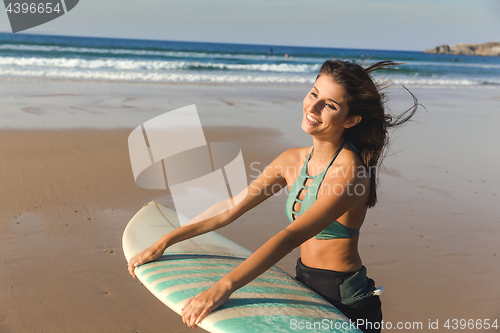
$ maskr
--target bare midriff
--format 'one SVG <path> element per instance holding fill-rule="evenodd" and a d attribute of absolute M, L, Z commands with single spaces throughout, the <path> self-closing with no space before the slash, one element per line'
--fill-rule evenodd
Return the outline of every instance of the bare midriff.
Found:
<path fill-rule="evenodd" d="M 314 268 L 332 270 L 340 272 L 355 272 L 362 268 L 362 262 L 358 250 L 358 243 L 359 235 L 349 238 L 325 240 L 320 240 L 312 238 L 308 240 L 301 245 L 301 260 L 304 265 Z"/>

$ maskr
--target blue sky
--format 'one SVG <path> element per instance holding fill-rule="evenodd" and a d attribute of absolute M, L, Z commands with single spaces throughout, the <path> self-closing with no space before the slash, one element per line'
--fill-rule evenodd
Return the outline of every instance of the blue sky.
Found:
<path fill-rule="evenodd" d="M 471 43 L 481 43 L 489 41 L 500 41 L 500 0 L 308 0 L 276 0 L 272 1 L 258 0 L 246 1 L 208 0 L 186 0 L 178 1 L 152 0 L 143 1 L 117 0 L 80 0 L 79 4 L 70 12 L 51 22 L 25 31 L 25 33 L 169 40 L 194 41 L 328 47 L 402 50 L 422 50 L 442 44 Z M 0 14 L 0 32 L 11 32 L 6 13 L 3 9 Z"/>

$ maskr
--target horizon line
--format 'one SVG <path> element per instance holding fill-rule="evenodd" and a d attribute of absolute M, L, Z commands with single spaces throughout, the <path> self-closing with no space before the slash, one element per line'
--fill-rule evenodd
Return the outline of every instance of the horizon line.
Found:
<path fill-rule="evenodd" d="M 41 33 L 14 33 L 7 31 L 0 31 L 0 34 L 24 35 L 39 36 L 71 37 L 82 38 L 108 39 L 129 40 L 146 41 L 169 42 L 203 43 L 210 44 L 220 44 L 243 45 L 261 46 L 274 47 L 289 47 L 306 48 L 329 49 L 359 50 L 362 51 L 385 51 L 408 52 L 420 52 L 425 53 L 424 50 L 408 50 L 388 49 L 362 48 L 356 47 L 352 48 L 348 47 L 303 46 L 297 45 L 264 44 L 248 43 L 224 42 L 203 41 L 181 40 L 167 40 L 159 39 L 137 38 L 112 37 L 92 36 L 70 35 L 65 35 Z"/>

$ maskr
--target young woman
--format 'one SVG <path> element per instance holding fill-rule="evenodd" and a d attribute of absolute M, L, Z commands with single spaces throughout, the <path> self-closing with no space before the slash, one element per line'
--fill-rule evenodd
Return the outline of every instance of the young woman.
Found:
<path fill-rule="evenodd" d="M 148 249 L 132 258 L 128 265 L 130 274 L 135 277 L 134 268 L 161 257 L 166 248 L 178 242 L 219 228 L 227 225 L 281 189 L 287 186 L 289 193 L 286 202 L 286 214 L 291 224 L 269 240 L 245 261 L 207 290 L 190 299 L 183 308 L 182 319 L 189 327 L 195 327 L 211 312 L 223 304 L 231 294 L 263 273 L 296 247 L 301 246 L 301 256 L 297 261 L 296 278 L 317 292 L 334 305 L 353 321 L 361 319 L 372 324 L 367 327 L 361 324 L 362 331 L 371 332 L 370 326 L 382 320 L 380 298 L 369 294 L 375 289 L 373 280 L 369 279 L 358 252 L 359 230 L 363 224 L 367 209 L 376 204 L 376 168 L 380 163 L 384 149 L 388 143 L 387 128 L 401 124 L 409 120 L 416 110 L 418 104 L 415 98 L 413 107 L 394 120 L 384 111 L 384 95 L 371 77 L 370 72 L 398 65 L 389 61 L 379 62 L 366 68 L 352 62 L 327 60 L 323 65 L 314 85 L 303 101 L 302 129 L 313 138 L 313 147 L 290 149 L 276 158 L 236 201 L 241 203 L 230 209 L 230 202 L 222 202 L 210 208 L 225 212 L 205 220 L 202 214 L 186 225 L 164 236 Z"/>

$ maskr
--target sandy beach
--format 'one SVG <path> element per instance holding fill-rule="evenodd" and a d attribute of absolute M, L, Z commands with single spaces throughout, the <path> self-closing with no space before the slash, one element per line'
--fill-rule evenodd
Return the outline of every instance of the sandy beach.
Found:
<path fill-rule="evenodd" d="M 3 176 L 0 203 L 0 257 L 3 268 L 0 272 L 0 332 L 170 332 L 191 332 L 178 315 L 167 308 L 128 274 L 120 238 L 128 221 L 146 203 L 152 200 L 168 205 L 172 203 L 167 191 L 141 189 L 134 183 L 126 139 L 133 128 L 156 116 L 183 106 L 196 104 L 208 141 L 229 141 L 241 146 L 249 181 L 281 152 L 292 147 L 311 145 L 311 141 L 300 129 L 302 99 L 308 90 L 307 86 L 250 86 L 124 83 L 45 80 L 1 79 L 0 84 L 0 171 Z M 500 153 L 495 144 L 499 142 L 500 106 L 500 89 L 411 89 L 427 110 L 421 108 L 412 123 L 392 134 L 393 140 L 380 177 L 379 204 L 369 211 L 360 235 L 360 252 L 369 276 L 386 289 L 382 297 L 384 321 L 396 326 L 397 322 L 422 323 L 409 331 L 430 332 L 429 323 L 438 320 L 441 330 L 447 319 L 500 320 L 500 289 L 497 285 L 500 268 L 498 241 L 500 234 Z M 285 195 L 277 195 L 219 232 L 251 250 L 256 249 L 288 224 L 284 212 Z M 409 107 L 412 101 L 403 89 L 395 88 L 389 105 L 395 114 Z M 298 253 L 296 249 L 277 265 L 293 275 Z"/>

